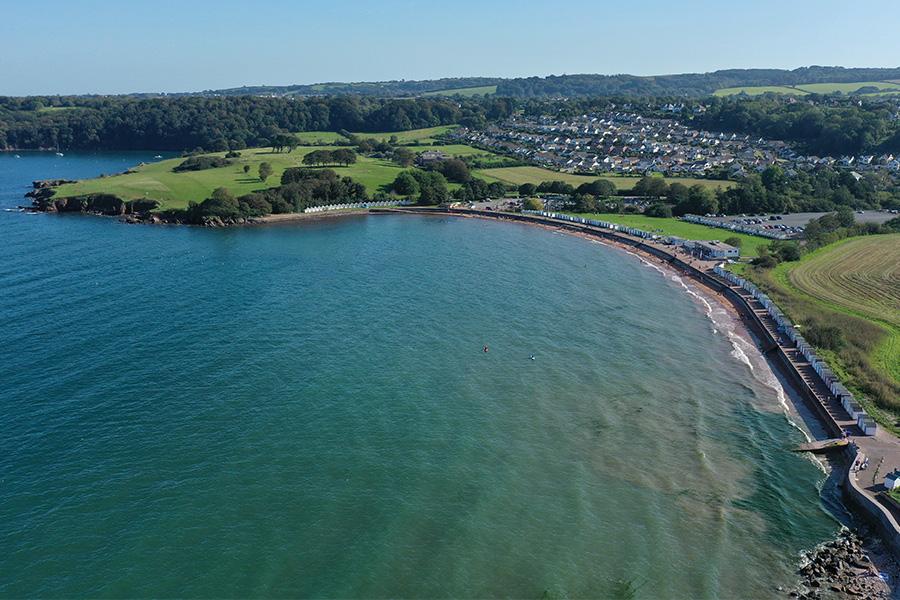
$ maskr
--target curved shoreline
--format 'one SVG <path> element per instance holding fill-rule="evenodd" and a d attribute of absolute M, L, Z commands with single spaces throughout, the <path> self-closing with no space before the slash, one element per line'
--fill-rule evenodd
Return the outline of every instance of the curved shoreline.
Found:
<path fill-rule="evenodd" d="M 843 433 L 840 426 L 818 400 L 815 392 L 792 365 L 745 298 L 709 273 L 702 271 L 703 261 L 685 262 L 675 254 L 655 247 L 642 240 L 616 232 L 605 231 L 538 216 L 452 209 L 442 213 L 458 216 L 513 221 L 563 232 L 592 240 L 600 238 L 616 247 L 653 263 L 673 274 L 688 277 L 700 284 L 719 305 L 740 317 L 740 322 L 770 367 L 786 379 L 792 386 L 786 387 L 779 382 L 799 414 L 799 400 L 803 401 L 828 435 L 839 436 Z M 900 527 L 891 512 L 868 493 L 862 491 L 853 468 L 860 456 L 866 455 L 853 443 L 842 454 L 843 463 L 836 474 L 844 498 L 849 501 L 848 507 L 864 522 L 873 525 L 895 558 L 900 558 Z M 409 209 L 391 210 L 391 212 L 414 212 Z M 707 261 L 708 266 L 719 261 Z M 427 211 L 417 210 L 420 214 Z"/>

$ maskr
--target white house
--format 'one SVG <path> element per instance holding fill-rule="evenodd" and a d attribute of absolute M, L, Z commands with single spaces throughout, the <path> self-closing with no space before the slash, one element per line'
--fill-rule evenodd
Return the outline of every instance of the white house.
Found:
<path fill-rule="evenodd" d="M 884 485 L 888 490 L 897 489 L 900 485 L 900 469 L 896 469 L 890 473 L 885 476 Z"/>

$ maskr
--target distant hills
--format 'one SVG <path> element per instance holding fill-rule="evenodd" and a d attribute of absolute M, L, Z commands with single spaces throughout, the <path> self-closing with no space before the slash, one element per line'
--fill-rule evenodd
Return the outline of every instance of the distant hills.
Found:
<path fill-rule="evenodd" d="M 304 85 L 242 87 L 175 95 L 230 96 L 255 95 L 284 96 L 361 95 L 379 97 L 411 97 L 425 95 L 470 95 L 483 93 L 514 97 L 581 96 L 675 96 L 696 97 L 709 95 L 721 90 L 774 87 L 776 91 L 790 93 L 793 86 L 824 83 L 849 84 L 858 82 L 869 92 L 872 83 L 900 81 L 900 68 L 853 68 L 818 66 L 809 66 L 792 70 L 772 69 L 732 69 L 703 73 L 691 73 L 651 76 L 582 74 L 519 78 L 469 77 L 414 81 L 401 80 L 377 82 L 359 82 L 351 83 L 333 82 Z M 834 89 L 850 93 L 856 90 L 843 85 Z"/>

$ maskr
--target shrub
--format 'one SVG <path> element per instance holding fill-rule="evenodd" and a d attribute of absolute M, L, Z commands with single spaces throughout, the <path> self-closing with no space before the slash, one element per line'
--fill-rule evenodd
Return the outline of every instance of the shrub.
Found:
<path fill-rule="evenodd" d="M 231 161 L 221 157 L 207 156 L 191 156 L 178 165 L 173 168 L 173 172 L 193 171 L 224 167 L 231 164 Z"/>
<path fill-rule="evenodd" d="M 524 200 L 523 205 L 523 210 L 543 210 L 543 203 L 540 199 L 531 197 Z"/>
<path fill-rule="evenodd" d="M 670 205 L 659 203 L 650 205 L 646 210 L 644 214 L 651 217 L 665 218 L 669 218 L 673 216 L 672 208 Z"/>

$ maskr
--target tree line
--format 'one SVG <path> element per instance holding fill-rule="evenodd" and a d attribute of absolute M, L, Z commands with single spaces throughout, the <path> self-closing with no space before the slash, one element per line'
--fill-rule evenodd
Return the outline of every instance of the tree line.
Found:
<path fill-rule="evenodd" d="M 248 96 L 139 98 L 124 96 L 95 97 L 0 97 L 0 149 L 159 150 L 190 150 L 221 151 L 273 145 L 278 149 L 290 148 L 291 138 L 279 137 L 290 131 L 398 131 L 458 123 L 474 125 L 509 115 L 514 107 L 512 101 L 496 99 L 437 98 L 391 99 L 348 96 L 305 98 L 275 98 Z"/>

